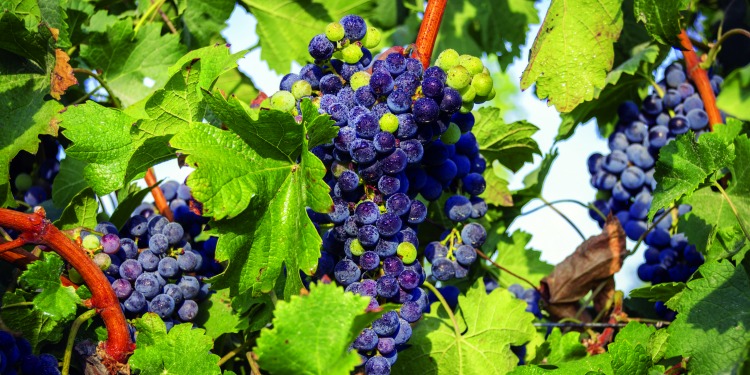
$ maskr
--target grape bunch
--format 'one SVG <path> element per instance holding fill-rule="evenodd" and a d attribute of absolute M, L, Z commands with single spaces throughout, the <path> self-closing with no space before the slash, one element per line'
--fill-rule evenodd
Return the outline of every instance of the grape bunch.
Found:
<path fill-rule="evenodd" d="M 165 217 L 158 215 L 150 204 L 141 205 L 125 225 L 121 233 L 112 223 L 100 222 L 94 230 L 99 234 L 82 234 L 82 247 L 93 255 L 93 260 L 107 275 L 126 315 L 130 317 L 137 317 L 148 311 L 155 313 L 163 319 L 169 328 L 177 322 L 192 322 L 198 313 L 198 302 L 209 294 L 209 285 L 202 280 L 221 272 L 221 267 L 214 259 L 216 238 L 197 244 L 192 239 L 199 234 L 203 218 L 189 210 L 186 201 L 193 199 L 188 188 L 173 181 L 164 183 L 161 188 L 177 219 L 183 222 L 169 222 Z M 68 272 L 74 282 L 81 280 L 73 268 Z M 183 226 L 190 228 L 187 232 Z"/>
<path fill-rule="evenodd" d="M 591 216 L 603 227 L 605 216 L 611 213 L 619 219 L 627 236 L 634 241 L 644 236 L 643 241 L 649 246 L 645 253 L 645 263 L 638 268 L 638 276 L 643 280 L 655 284 L 672 281 L 686 281 L 704 261 L 703 257 L 682 233 L 676 233 L 677 218 L 691 210 L 689 205 L 680 205 L 677 210 L 659 211 L 651 224 L 646 221 L 656 185 L 654 178 L 654 166 L 660 149 L 669 142 L 691 130 L 698 136 L 708 130 L 708 117 L 704 109 L 704 105 L 693 84 L 688 80 L 684 68 L 678 63 L 672 63 L 666 70 L 664 80 L 658 84 L 661 89 L 645 98 L 640 108 L 631 101 L 624 102 L 618 109 L 619 120 L 615 132 L 609 137 L 608 144 L 611 151 L 607 156 L 596 153 L 588 158 L 588 168 L 591 175 L 591 185 L 599 190 L 598 198 L 593 204 L 599 212 L 590 209 Z M 719 92 L 721 77 L 713 76 L 710 81 L 715 93 Z M 666 311 L 662 304 L 657 303 L 657 311 Z"/>
<path fill-rule="evenodd" d="M 33 355 L 31 344 L 25 339 L 21 337 L 16 337 L 9 332 L 0 330 L 0 375 L 59 375 L 58 361 L 53 355 L 49 354 Z"/>
<path fill-rule="evenodd" d="M 462 278 L 468 276 L 469 268 L 478 258 L 476 248 L 482 247 L 487 237 L 486 230 L 480 224 L 474 223 L 469 223 L 463 227 L 459 234 L 458 229 L 453 229 L 445 235 L 443 240 L 430 242 L 425 249 L 425 259 L 432 264 L 432 276 L 439 281 L 447 281 L 454 278 Z"/>
<path fill-rule="evenodd" d="M 436 66 L 424 69 L 420 61 L 410 56 L 409 48 L 394 47 L 377 57 L 370 51 L 380 43 L 380 32 L 355 15 L 348 15 L 326 27 L 325 33 L 312 37 L 307 50 L 315 61 L 282 78 L 279 91 L 269 98 L 268 107 L 300 115 L 300 102 L 308 97 L 321 114 L 328 114 L 339 128 L 338 134 L 330 143 L 314 147 L 311 151 L 322 160 L 327 170 L 324 180 L 330 187 L 334 205 L 331 214 L 322 214 L 308 211 L 310 218 L 322 234 L 323 246 L 314 279 L 333 279 L 349 291 L 370 297 L 369 310 L 388 302 L 401 304 L 399 310 L 388 312 L 361 333 L 351 347 L 361 355 L 365 373 L 369 375 L 387 374 L 411 335 L 411 324 L 420 319 L 428 304 L 428 294 L 420 287 L 428 276 L 417 258 L 417 228 L 428 216 L 426 201 L 437 201 L 446 190 L 456 195 L 451 201 L 458 221 L 481 217 L 486 211 L 486 204 L 476 196 L 484 190 L 485 182 L 481 175 L 487 164 L 479 154 L 476 138 L 470 133 L 474 120 L 471 110 L 474 104 L 488 100 L 495 96 L 491 77 L 479 58 L 447 50 L 439 55 Z"/>
<path fill-rule="evenodd" d="M 60 164 L 58 157 L 61 147 L 59 143 L 55 138 L 47 136 L 42 136 L 41 140 L 39 152 L 34 156 L 22 153 L 17 156 L 11 161 L 10 168 L 10 176 L 12 192 L 16 199 L 23 202 L 32 208 L 51 198 L 51 189 L 53 181 L 59 171 Z"/>

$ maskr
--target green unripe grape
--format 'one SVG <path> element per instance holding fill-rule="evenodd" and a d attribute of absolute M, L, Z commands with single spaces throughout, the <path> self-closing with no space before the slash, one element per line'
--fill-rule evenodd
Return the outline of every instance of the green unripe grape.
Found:
<path fill-rule="evenodd" d="M 496 92 L 494 88 L 490 91 L 490 92 L 488 96 L 487 95 L 487 100 L 491 100 L 495 98 L 496 94 Z"/>
<path fill-rule="evenodd" d="M 21 173 L 16 177 L 14 182 L 15 186 L 18 191 L 23 192 L 27 191 L 28 189 L 32 187 L 33 183 L 32 177 L 28 174 L 24 173 Z"/>
<path fill-rule="evenodd" d="M 463 103 L 464 102 L 473 102 L 476 96 L 476 90 L 470 85 L 469 85 L 458 91 L 461 95 Z"/>
<path fill-rule="evenodd" d="M 94 256 L 93 260 L 96 265 L 103 271 L 107 270 L 110 267 L 111 263 L 111 258 L 105 253 L 99 253 Z"/>
<path fill-rule="evenodd" d="M 377 47 L 381 41 L 381 33 L 377 28 L 373 27 L 368 27 L 367 31 L 364 37 L 361 41 L 363 47 L 370 49 Z"/>
<path fill-rule="evenodd" d="M 305 80 L 298 80 L 292 85 L 291 92 L 294 98 L 298 100 L 306 96 L 310 96 L 312 93 L 312 88 L 309 82 Z"/>
<path fill-rule="evenodd" d="M 81 284 L 84 282 L 82 277 L 78 271 L 73 268 L 70 268 L 68 272 L 68 277 L 70 281 L 76 284 Z"/>
<path fill-rule="evenodd" d="M 457 90 L 460 90 L 470 85 L 472 77 L 468 70 L 464 66 L 458 65 L 449 69 L 447 73 L 447 77 L 446 84 L 451 87 Z"/>
<path fill-rule="evenodd" d="M 398 245 L 397 250 L 398 255 L 401 259 L 404 264 L 409 264 L 413 263 L 416 259 L 417 255 L 417 249 L 412 243 L 408 242 L 403 242 Z"/>
<path fill-rule="evenodd" d="M 380 129 L 385 132 L 394 133 L 398 130 L 398 117 L 391 113 L 385 113 L 379 121 Z"/>
<path fill-rule="evenodd" d="M 448 49 L 442 52 L 441 52 L 436 61 L 435 65 L 447 72 L 449 70 L 459 64 L 459 53 L 452 49 Z"/>
<path fill-rule="evenodd" d="M 473 102 L 463 102 L 459 113 L 466 114 L 472 111 L 474 104 Z"/>
<path fill-rule="evenodd" d="M 345 171 L 349 169 L 344 165 L 337 161 L 334 161 L 331 166 L 331 170 L 334 177 L 338 178 Z"/>
<path fill-rule="evenodd" d="M 326 37 L 333 42 L 337 42 L 344 38 L 345 32 L 344 27 L 340 23 L 336 22 L 332 22 L 326 26 L 325 33 Z"/>
<path fill-rule="evenodd" d="M 363 54 L 361 47 L 355 44 L 351 44 L 342 50 L 342 57 L 343 61 L 349 64 L 355 64 L 362 58 Z"/>
<path fill-rule="evenodd" d="M 82 245 L 84 249 L 91 251 L 98 249 L 100 246 L 100 240 L 98 236 L 91 234 L 85 236 L 82 240 Z"/>
<path fill-rule="evenodd" d="M 469 55 L 461 55 L 459 58 L 459 65 L 463 66 L 473 75 L 481 73 L 483 71 L 484 67 L 480 59 L 477 57 Z"/>
<path fill-rule="evenodd" d="M 493 83 L 492 79 L 490 75 L 485 73 L 481 73 L 476 75 L 472 78 L 471 85 L 475 90 L 477 95 L 482 96 L 487 96 L 491 91 L 493 87 Z"/>
<path fill-rule="evenodd" d="M 288 112 L 294 109 L 296 100 L 293 94 L 289 91 L 281 90 L 272 95 L 270 100 L 272 109 Z"/>
<path fill-rule="evenodd" d="M 358 88 L 363 87 L 369 85 L 371 75 L 365 71 L 360 71 L 353 74 L 350 79 L 350 85 L 352 89 L 356 91 Z"/>
<path fill-rule="evenodd" d="M 354 239 L 351 243 L 350 246 L 350 250 L 353 256 L 361 256 L 365 251 L 364 247 L 361 244 L 358 239 Z"/>
<path fill-rule="evenodd" d="M 440 139 L 443 143 L 447 145 L 451 145 L 457 143 L 461 136 L 461 131 L 457 124 L 451 122 L 449 126 L 446 130 L 440 137 Z"/>

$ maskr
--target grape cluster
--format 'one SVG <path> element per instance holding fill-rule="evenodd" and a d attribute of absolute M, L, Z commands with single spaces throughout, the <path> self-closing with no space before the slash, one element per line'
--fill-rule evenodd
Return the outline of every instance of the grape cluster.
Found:
<path fill-rule="evenodd" d="M 432 264 L 431 272 L 433 277 L 440 281 L 446 281 L 455 278 L 462 278 L 468 276 L 469 268 L 476 260 L 478 255 L 476 249 L 483 245 L 487 237 L 486 230 L 480 224 L 474 223 L 470 223 L 462 227 L 461 231 L 454 229 L 445 235 L 443 240 L 430 242 L 425 248 L 425 259 Z"/>
<path fill-rule="evenodd" d="M 311 39 L 308 50 L 315 62 L 304 66 L 298 74 L 292 73 L 281 78 L 280 91 L 270 97 L 269 107 L 299 115 L 301 99 L 309 98 L 322 114 L 328 114 L 339 128 L 338 135 L 329 143 L 312 148 L 312 152 L 322 160 L 327 169 L 325 180 L 330 186 L 334 205 L 331 214 L 322 214 L 309 211 L 309 216 L 322 233 L 323 246 L 314 279 L 331 278 L 351 292 L 370 297 L 370 310 L 388 301 L 401 304 L 400 310 L 388 312 L 361 333 L 351 347 L 362 356 L 364 371 L 367 375 L 387 374 L 411 334 L 411 324 L 420 319 L 428 304 L 427 294 L 421 287 L 427 275 L 417 258 L 417 228 L 427 217 L 426 201 L 437 201 L 444 191 L 467 193 L 471 198 L 456 194 L 448 211 L 455 212 L 455 221 L 481 217 L 486 211 L 486 204 L 476 196 L 484 190 L 485 182 L 481 175 L 487 164 L 479 154 L 476 140 L 470 131 L 475 119 L 470 112 L 473 104 L 494 98 L 491 76 L 478 58 L 447 50 L 438 57 L 438 65 L 424 69 L 420 61 L 409 56 L 408 50 L 395 48 L 374 59 L 371 49 L 380 44 L 380 32 L 355 15 L 348 15 L 326 27 L 325 33 Z"/>
<path fill-rule="evenodd" d="M 120 233 L 112 223 L 100 222 L 94 230 L 102 236 L 92 233 L 82 235 L 82 247 L 93 255 L 93 260 L 107 275 L 126 315 L 136 317 L 147 311 L 158 314 L 165 322 L 169 328 L 177 322 L 192 322 L 198 313 L 198 302 L 209 294 L 209 285 L 202 281 L 206 278 L 221 272 L 221 267 L 214 259 L 216 241 L 215 237 L 196 245 L 192 239 L 200 233 L 204 219 L 190 210 L 188 204 L 192 199 L 189 188 L 171 180 L 160 186 L 175 215 L 176 221 L 170 222 L 164 217 L 157 214 L 150 204 L 141 204 Z M 72 281 L 77 282 L 80 277 L 73 268 L 69 272 Z"/>
<path fill-rule="evenodd" d="M 591 217 L 603 225 L 605 216 L 611 213 L 619 219 L 627 236 L 634 241 L 644 236 L 643 241 L 649 246 L 645 253 L 646 262 L 639 267 L 638 275 L 641 279 L 655 284 L 672 281 L 686 281 L 704 261 L 703 257 L 682 233 L 676 233 L 677 218 L 690 210 L 689 205 L 679 205 L 678 210 L 658 211 L 652 223 L 647 223 L 647 216 L 651 207 L 652 193 L 656 187 L 654 177 L 654 166 L 660 149 L 669 142 L 691 130 L 698 136 L 708 130 L 708 117 L 704 109 L 704 105 L 693 84 L 688 80 L 684 68 L 677 62 L 666 68 L 665 78 L 659 85 L 659 93 L 653 93 L 645 98 L 640 108 L 631 101 L 622 103 L 618 110 L 619 120 L 615 132 L 609 137 L 608 144 L 611 151 L 607 156 L 596 153 L 589 157 L 588 164 L 592 186 L 598 189 L 600 198 L 593 203 L 597 210 L 590 210 Z M 722 78 L 714 75 L 710 81 L 714 91 L 718 93 Z M 657 311 L 666 311 L 662 304 L 657 304 Z"/>
<path fill-rule="evenodd" d="M 33 355 L 31 345 L 26 339 L 14 336 L 9 332 L 0 330 L 0 375 L 59 375 L 58 362 L 56 358 L 50 354 Z"/>
<path fill-rule="evenodd" d="M 58 157 L 61 147 L 58 141 L 52 137 L 46 136 L 41 138 L 40 149 L 36 157 L 23 153 L 20 154 L 11 161 L 10 168 L 10 174 L 12 193 L 17 200 L 25 202 L 29 207 L 34 207 L 51 198 L 51 189 L 53 181 L 59 171 L 60 164 Z"/>

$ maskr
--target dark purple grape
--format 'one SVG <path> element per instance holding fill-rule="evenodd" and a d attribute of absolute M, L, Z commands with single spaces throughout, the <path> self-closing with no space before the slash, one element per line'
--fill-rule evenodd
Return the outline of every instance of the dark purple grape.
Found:
<path fill-rule="evenodd" d="M 317 60 L 327 60 L 331 58 L 335 48 L 334 44 L 329 41 L 325 34 L 318 34 L 312 38 L 308 46 L 308 51 L 313 58 Z"/>

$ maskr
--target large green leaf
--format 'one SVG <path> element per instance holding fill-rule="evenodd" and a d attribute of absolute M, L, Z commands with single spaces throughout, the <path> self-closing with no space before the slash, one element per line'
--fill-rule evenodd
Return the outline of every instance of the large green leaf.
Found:
<path fill-rule="evenodd" d="M 535 140 L 530 137 L 539 129 L 535 126 L 525 121 L 519 121 L 509 124 L 504 122 L 499 109 L 485 106 L 475 113 L 476 119 L 475 125 L 472 130 L 479 144 L 480 151 L 485 158 L 490 161 L 496 160 L 516 173 L 525 163 L 533 161 L 533 154 L 542 154 Z"/>
<path fill-rule="evenodd" d="M 678 44 L 678 34 L 680 34 L 681 28 L 680 19 L 682 18 L 679 12 L 685 10 L 690 3 L 688 0 L 635 0 L 634 5 L 634 12 L 637 20 L 643 23 L 651 36 L 655 40 L 660 43 L 669 46 Z"/>
<path fill-rule="evenodd" d="M 612 68 L 614 60 L 613 44 L 619 36 L 623 24 L 621 8 L 622 0 L 587 0 L 572 2 L 564 0 L 553 0 L 532 48 L 528 64 L 521 79 L 521 88 L 525 90 L 537 82 L 537 95 L 542 99 L 546 98 L 561 112 L 568 112 L 584 101 L 592 100 L 596 92 L 606 85 L 607 72 Z"/>
<path fill-rule="evenodd" d="M 211 294 L 208 298 L 200 302 L 199 307 L 199 312 L 195 320 L 196 324 L 206 330 L 206 334 L 215 340 L 224 333 L 235 333 L 239 331 L 238 327 L 241 322 L 240 318 L 236 312 L 232 309 L 232 299 L 230 298 L 228 289 L 223 289 Z"/>
<path fill-rule="evenodd" d="M 750 90 L 750 65 L 736 70 L 728 75 L 721 86 L 721 92 L 717 99 L 717 106 L 728 114 L 732 116 L 746 121 L 750 121 L 750 96 L 747 95 L 748 90 Z"/>
<path fill-rule="evenodd" d="M 152 92 L 164 86 L 168 79 L 167 68 L 185 53 L 185 47 L 179 43 L 179 37 L 175 35 L 161 35 L 161 25 L 157 23 L 146 24 L 139 30 L 138 35 L 134 34 L 133 25 L 131 19 L 125 19 L 108 26 L 105 32 L 97 32 L 91 35 L 89 43 L 81 46 L 81 57 L 91 68 L 101 71 L 101 76 L 108 84 L 114 96 L 125 106 L 133 104 L 146 97 Z M 153 80 L 153 85 L 147 86 L 143 79 Z"/>
<path fill-rule="evenodd" d="M 195 198 L 203 203 L 204 214 L 218 220 L 214 225 L 220 235 L 216 256 L 221 261 L 230 260 L 226 271 L 214 279 L 215 286 L 220 289 L 230 287 L 233 295 L 251 289 L 255 296 L 270 291 L 286 264 L 287 274 L 285 296 L 298 293 L 302 284 L 296 269 L 311 274 L 315 270 L 322 242 L 306 212 L 306 206 L 318 212 L 327 212 L 332 206 L 329 189 L 322 179 L 326 170 L 321 161 L 308 151 L 306 135 L 310 125 L 321 121 L 317 111 L 311 110 L 312 102 L 302 102 L 303 112 L 307 114 L 302 124 L 298 124 L 291 114 L 277 111 L 262 111 L 258 114 L 252 113 L 247 106 L 235 98 L 225 100 L 219 93 L 205 95 L 210 107 L 230 130 L 225 131 L 206 124 L 196 123 L 173 138 L 171 144 L 188 157 L 185 162 L 198 168 L 187 179 Z M 323 127 L 332 127 L 333 121 L 327 119 Z"/>
<path fill-rule="evenodd" d="M 678 312 L 677 317 L 668 327 L 669 335 L 666 357 L 677 356 L 688 357 L 687 370 L 691 373 L 704 374 L 734 373 L 744 360 L 746 347 L 750 342 L 750 333 L 747 329 L 750 324 L 750 278 L 744 265 L 733 266 L 729 260 L 709 262 L 700 267 L 698 272 L 704 277 L 688 282 L 678 301 L 670 306 Z"/>
<path fill-rule="evenodd" d="M 58 343 L 63 337 L 63 333 L 67 324 L 40 310 L 29 306 L 27 302 L 32 302 L 34 298 L 21 290 L 17 290 L 12 293 L 4 293 L 2 299 L 3 307 L 0 311 L 0 317 L 5 325 L 13 331 L 22 333 L 22 336 L 30 342 L 33 348 L 37 348 L 44 342 Z"/>
<path fill-rule="evenodd" d="M 186 40 L 186 44 L 192 49 L 205 46 L 209 46 L 213 43 L 219 43 L 223 44 L 223 39 L 220 32 L 226 28 L 226 22 L 231 14 L 235 4 L 235 0 L 187 0 L 182 18 L 186 28 L 183 32 Z"/>
<path fill-rule="evenodd" d="M 96 196 L 91 188 L 86 188 L 73 197 L 69 204 L 65 208 L 60 217 L 54 224 L 60 229 L 71 229 L 79 227 L 94 228 L 97 223 L 97 216 L 99 204 Z"/>
<path fill-rule="evenodd" d="M 488 295 L 481 279 L 468 290 L 466 295 L 458 295 L 458 310 L 455 316 L 458 322 L 458 335 L 444 307 L 436 302 L 415 328 L 409 343 L 410 347 L 399 354 L 399 359 L 395 364 L 393 372 L 407 374 L 423 373 L 460 375 L 471 374 L 506 374 L 516 366 L 518 359 L 510 349 L 511 345 L 522 345 L 534 338 L 533 315 L 525 311 L 526 304 L 512 296 L 507 290 L 498 288 Z"/>
<path fill-rule="evenodd" d="M 60 161 L 60 170 L 53 182 L 52 189 L 52 200 L 57 207 L 66 207 L 73 197 L 88 186 L 83 176 L 84 170 L 86 163 L 80 160 L 67 157 Z"/>
<path fill-rule="evenodd" d="M 305 296 L 293 296 L 289 302 L 279 301 L 274 312 L 273 328 L 262 330 L 255 349 L 261 368 L 271 373 L 286 374 L 349 374 L 360 362 L 360 358 L 356 351 L 350 351 L 349 347 L 364 328 L 380 317 L 379 313 L 365 313 L 370 298 L 343 291 L 342 287 L 331 284 L 310 284 L 310 294 Z"/>
<path fill-rule="evenodd" d="M 147 313 L 142 317 L 134 321 L 134 325 L 138 331 L 136 344 L 136 348 L 128 363 L 143 374 L 163 374 L 186 375 L 204 374 L 208 375 L 221 374 L 221 370 L 218 365 L 219 356 L 210 352 L 213 345 L 211 338 L 205 334 L 204 329 L 194 328 L 192 323 L 177 324 L 167 333 L 166 326 L 159 316 L 153 313 Z"/>
<path fill-rule="evenodd" d="M 31 290 L 41 290 L 33 299 L 34 309 L 38 310 L 49 316 L 53 319 L 57 321 L 67 320 L 75 315 L 76 310 L 81 301 L 76 293 L 74 288 L 70 286 L 66 287 L 61 285 L 60 276 L 64 265 L 62 259 L 57 254 L 47 253 L 43 258 L 30 264 L 27 269 L 19 278 L 21 285 Z"/>

